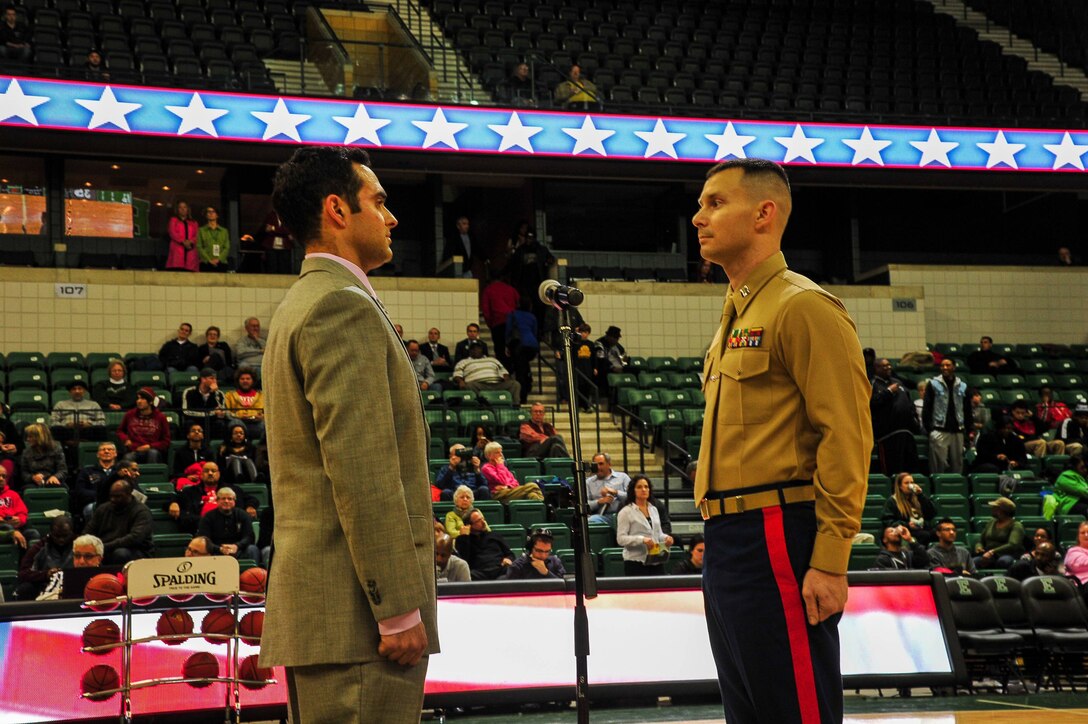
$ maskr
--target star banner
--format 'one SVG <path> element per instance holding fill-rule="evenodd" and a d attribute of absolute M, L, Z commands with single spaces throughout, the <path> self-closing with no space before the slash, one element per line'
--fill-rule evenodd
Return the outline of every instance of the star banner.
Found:
<path fill-rule="evenodd" d="M 815 122 L 737 120 L 536 110 L 472 106 L 444 106 L 351 101 L 344 99 L 283 97 L 0 76 L 0 126 L 273 143 L 350 145 L 436 152 L 709 163 L 733 158 L 760 157 L 795 166 L 973 170 L 984 171 L 1083 172 L 1088 146 L 1088 130 L 862 125 Z"/>

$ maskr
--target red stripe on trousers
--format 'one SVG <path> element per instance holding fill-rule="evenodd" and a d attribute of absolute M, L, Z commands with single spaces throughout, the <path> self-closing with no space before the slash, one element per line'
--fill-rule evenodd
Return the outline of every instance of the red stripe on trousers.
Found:
<path fill-rule="evenodd" d="M 764 532 L 771 566 L 781 598 L 793 662 L 795 682 L 802 724 L 819 724 L 821 717 L 815 688 L 814 675 L 808 637 L 806 616 L 802 596 L 792 569 L 785 540 L 782 511 L 780 507 L 768 507 L 763 509 L 764 519 Z"/>

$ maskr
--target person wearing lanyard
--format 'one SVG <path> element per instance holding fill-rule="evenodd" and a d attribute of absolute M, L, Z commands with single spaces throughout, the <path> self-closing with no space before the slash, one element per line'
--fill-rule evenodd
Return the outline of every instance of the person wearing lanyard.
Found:
<path fill-rule="evenodd" d="M 218 212 L 214 207 L 208 206 L 205 212 L 207 224 L 199 228 L 197 243 L 201 271 L 216 271 L 223 272 L 228 270 L 228 261 L 230 250 L 230 240 L 228 230 L 218 224 Z"/>
<path fill-rule="evenodd" d="M 870 391 L 857 332 L 842 303 L 808 279 L 789 270 L 780 249 L 792 202 L 788 178 L 780 165 L 761 159 L 736 159 L 716 165 L 708 172 L 694 219 L 702 257 L 723 267 L 730 280 L 720 327 L 709 348 L 704 367 L 705 418 L 694 497 L 706 523 L 703 586 L 708 629 L 727 721 L 731 724 L 754 722 L 841 722 L 843 703 L 837 624 L 847 599 L 846 573 L 852 539 L 859 530 L 873 440 L 869 408 Z"/>

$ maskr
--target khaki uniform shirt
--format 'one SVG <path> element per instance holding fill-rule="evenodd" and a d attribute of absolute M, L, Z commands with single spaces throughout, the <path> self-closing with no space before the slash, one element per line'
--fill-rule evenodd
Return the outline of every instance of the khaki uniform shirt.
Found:
<path fill-rule="evenodd" d="M 705 417 L 695 487 L 697 505 L 709 490 L 723 491 L 782 481 L 806 479 L 814 480 L 817 535 L 810 566 L 831 573 L 846 573 L 852 540 L 858 531 L 866 494 L 868 467 L 873 443 L 869 406 L 870 388 L 855 327 L 842 303 L 808 279 L 788 270 L 781 251 L 762 261 L 740 289 L 727 294 L 722 323 L 708 351 L 704 369 Z"/>

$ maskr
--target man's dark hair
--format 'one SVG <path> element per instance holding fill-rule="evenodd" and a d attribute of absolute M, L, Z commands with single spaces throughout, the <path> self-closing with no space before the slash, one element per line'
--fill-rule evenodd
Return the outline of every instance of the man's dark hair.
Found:
<path fill-rule="evenodd" d="M 1008 416 L 1003 415 L 994 420 L 994 430 L 998 431 L 1012 426 L 1012 418 Z"/>
<path fill-rule="evenodd" d="M 217 326 L 213 325 L 207 328 L 205 332 L 205 335 L 209 332 L 214 330 L 217 334 L 222 335 L 221 329 Z"/>
<path fill-rule="evenodd" d="M 334 194 L 344 198 L 353 212 L 361 211 L 357 199 L 363 184 L 355 169 L 357 164 L 370 167 L 370 158 L 366 151 L 360 148 L 319 146 L 298 149 L 276 172 L 272 197 L 273 208 L 289 231 L 305 245 L 316 241 L 320 232 L 321 209 L 325 198 Z"/>
<path fill-rule="evenodd" d="M 688 550 L 690 551 L 694 549 L 698 544 L 703 543 L 705 544 L 705 539 L 703 534 L 696 533 L 691 539 L 689 543 Z"/>
<path fill-rule="evenodd" d="M 992 337 L 988 336 L 984 336 L 980 337 L 980 343 L 983 341 L 989 341 L 992 345 L 993 341 Z"/>
<path fill-rule="evenodd" d="M 480 327 L 477 323 L 470 323 L 466 326 L 466 330 L 473 327 L 478 331 L 479 331 Z"/>
<path fill-rule="evenodd" d="M 409 345 L 414 344 L 412 343 L 419 345 L 419 341 L 414 339 L 410 339 L 405 341 L 405 343 L 404 343 L 406 347 Z"/>
<path fill-rule="evenodd" d="M 203 423 L 199 422 L 191 422 L 186 428 L 186 432 L 187 436 L 191 432 L 194 427 L 200 427 L 202 434 L 204 431 Z"/>
<path fill-rule="evenodd" d="M 1022 399 L 1018 399 L 1012 404 L 1011 409 L 1025 409 L 1030 410 L 1030 407 L 1027 401 Z"/>
<path fill-rule="evenodd" d="M 934 527 L 935 531 L 939 529 L 941 525 L 948 524 L 952 525 L 954 529 L 957 527 L 955 521 L 950 518 L 946 517 L 938 520 Z"/>
<path fill-rule="evenodd" d="M 554 546 L 554 538 L 548 530 L 534 530 L 530 535 L 527 541 L 527 549 L 531 552 L 538 542 L 543 542 L 548 544 Z"/>
<path fill-rule="evenodd" d="M 980 390 L 975 387 L 968 387 L 966 390 L 966 397 L 969 399 L 973 398 L 976 395 L 980 394 Z"/>
<path fill-rule="evenodd" d="M 784 184 L 787 191 L 791 193 L 791 186 L 787 175 L 783 167 L 772 161 L 759 158 L 742 158 L 720 162 L 707 171 L 706 178 L 708 179 L 720 172 L 735 168 L 740 168 L 746 176 L 775 176 Z"/>

